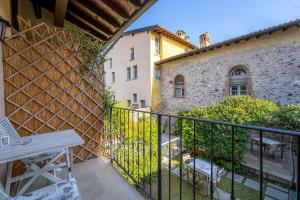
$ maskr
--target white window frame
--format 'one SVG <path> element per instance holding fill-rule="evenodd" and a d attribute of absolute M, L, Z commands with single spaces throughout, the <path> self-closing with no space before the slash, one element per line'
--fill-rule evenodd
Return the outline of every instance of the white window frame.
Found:
<path fill-rule="evenodd" d="M 230 90 L 230 95 L 233 96 L 248 95 L 248 86 L 247 79 L 248 73 L 246 68 L 242 66 L 237 66 L 230 71 L 230 86 L 229 84 Z M 242 74 L 239 74 L 240 73 Z"/>
<path fill-rule="evenodd" d="M 135 65 L 133 67 L 133 79 L 138 79 L 138 67 L 139 66 Z"/>
<path fill-rule="evenodd" d="M 137 93 L 133 93 L 133 102 L 136 103 L 138 102 L 138 97 Z"/>
<path fill-rule="evenodd" d="M 110 58 L 109 61 L 109 68 L 112 68 L 112 58 Z"/>
<path fill-rule="evenodd" d="M 131 78 L 131 67 L 128 67 L 126 72 L 127 76 L 127 79 L 128 81 L 131 80 L 132 76 Z"/>
<path fill-rule="evenodd" d="M 112 72 L 112 83 L 115 83 L 115 77 L 116 79 L 115 74 L 116 76 L 115 72 Z"/>
<path fill-rule="evenodd" d="M 135 58 L 135 51 L 134 47 L 130 48 L 131 51 L 130 56 L 130 61 L 134 60 Z"/>
<path fill-rule="evenodd" d="M 159 36 L 155 36 L 155 40 L 154 38 L 155 44 L 155 54 L 160 55 L 160 42 L 161 44 L 160 37 Z"/>
<path fill-rule="evenodd" d="M 183 75 L 177 75 L 175 78 L 174 84 L 175 86 L 175 92 L 174 96 L 177 98 L 184 98 L 185 96 L 185 80 Z M 182 79 L 182 81 L 180 82 L 178 82 L 178 78 L 181 77 Z"/>

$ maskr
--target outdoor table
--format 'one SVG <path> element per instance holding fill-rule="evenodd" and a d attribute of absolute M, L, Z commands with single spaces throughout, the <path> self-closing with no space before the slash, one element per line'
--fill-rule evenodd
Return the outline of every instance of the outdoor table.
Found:
<path fill-rule="evenodd" d="M 285 144 L 271 139 L 270 138 L 262 137 L 262 145 L 265 147 L 263 148 L 270 147 L 266 149 L 270 150 L 268 149 L 271 147 L 272 147 L 276 149 L 279 146 Z M 253 154 L 253 150 L 254 142 L 259 145 L 260 143 L 260 138 L 258 137 L 254 137 L 256 138 L 252 138 L 251 141 L 251 151 Z"/>
<path fill-rule="evenodd" d="M 206 178 L 206 182 L 207 180 L 208 184 L 211 178 L 211 163 L 201 159 L 195 159 L 195 171 L 201 174 L 203 174 Z M 217 177 L 218 170 L 218 166 L 214 165 L 212 166 L 213 170 L 213 179 L 216 179 Z M 193 170 L 194 168 L 194 161 L 191 161 L 188 165 L 189 168 Z M 207 195 L 209 192 L 209 183 L 207 189 Z"/>
<path fill-rule="evenodd" d="M 80 136 L 73 130 L 66 130 L 64 131 L 60 131 L 42 134 L 32 135 L 33 136 L 22 137 L 23 140 L 32 140 L 28 144 L 20 145 L 10 145 L 6 147 L 0 149 L 0 164 L 8 163 L 7 176 L 6 181 L 5 192 L 10 195 L 10 184 L 27 178 L 31 178 L 20 190 L 21 192 L 17 194 L 20 195 L 25 192 L 28 187 L 40 176 L 42 176 L 54 182 L 62 181 L 61 179 L 48 172 L 67 166 L 68 170 L 69 178 L 72 177 L 73 159 L 73 147 L 84 144 L 84 142 Z M 50 153 L 52 152 L 59 152 L 56 156 L 51 159 L 46 165 L 40 168 L 36 165 L 32 165 L 31 170 L 27 170 L 24 174 L 18 176 L 12 177 L 12 165 L 13 161 L 26 159 L 30 157 L 38 156 L 44 154 Z M 57 161 L 65 154 L 66 156 L 66 162 L 61 163 Z"/>

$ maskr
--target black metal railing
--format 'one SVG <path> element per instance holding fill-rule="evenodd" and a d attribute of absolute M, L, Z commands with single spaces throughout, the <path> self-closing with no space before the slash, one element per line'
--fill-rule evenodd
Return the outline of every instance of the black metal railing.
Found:
<path fill-rule="evenodd" d="M 239 192 L 235 183 L 237 167 L 240 163 L 237 150 L 240 146 L 241 134 L 246 134 L 249 142 L 251 134 L 257 135 L 257 154 L 254 154 L 258 161 L 259 166 L 254 169 L 253 177 L 257 174 L 259 182 L 259 187 L 256 199 L 264 199 L 265 195 L 266 182 L 269 178 L 268 173 L 264 171 L 264 163 L 266 159 L 270 159 L 267 152 L 268 148 L 264 144 L 264 135 L 284 138 L 285 137 L 291 138 L 291 145 L 287 147 L 292 154 L 296 161 L 292 166 L 295 180 L 290 180 L 290 184 L 289 191 L 295 191 L 286 193 L 290 199 L 299 199 L 300 191 L 299 185 L 300 181 L 299 175 L 295 176 L 299 172 L 300 132 L 267 128 L 255 126 L 238 124 L 180 116 L 171 115 L 131 109 L 124 108 L 110 107 L 109 124 L 108 145 L 110 148 L 110 153 L 111 161 L 131 183 L 144 193 L 148 198 L 157 200 L 166 199 L 201 199 L 198 186 L 199 183 L 202 179 L 198 177 L 196 164 L 198 157 L 210 164 L 210 174 L 207 175 L 207 198 L 214 199 L 219 199 L 217 186 L 219 175 L 215 170 L 214 166 L 224 167 L 230 171 L 232 175 L 227 175 L 230 181 L 229 188 L 231 189 L 227 189 L 231 199 L 243 199 L 243 197 L 236 196 Z M 216 155 L 217 150 L 222 142 L 222 137 L 224 137 L 224 144 L 230 153 L 230 158 L 221 155 Z M 201 148 L 201 145 L 204 140 L 207 148 Z M 177 164 L 174 170 L 173 164 L 176 160 Z M 192 180 L 188 180 L 191 174 Z M 222 166 L 224 162 L 228 165 Z M 190 156 L 189 160 L 185 159 Z"/>

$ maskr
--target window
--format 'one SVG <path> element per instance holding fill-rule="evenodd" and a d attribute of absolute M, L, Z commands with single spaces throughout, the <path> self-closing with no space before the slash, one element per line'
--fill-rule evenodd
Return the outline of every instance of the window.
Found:
<path fill-rule="evenodd" d="M 237 67 L 230 71 L 230 95 L 246 95 L 248 94 L 247 81 L 247 72 L 245 68 L 243 67 Z"/>
<path fill-rule="evenodd" d="M 184 77 L 181 75 L 177 75 L 175 79 L 175 97 L 184 97 L 185 93 L 184 92 Z"/>
<path fill-rule="evenodd" d="M 133 95 L 133 102 L 135 102 L 136 104 L 137 100 L 137 94 L 135 92 Z"/>
<path fill-rule="evenodd" d="M 137 79 L 138 77 L 138 66 L 136 65 L 134 66 L 133 67 L 133 79 Z"/>
<path fill-rule="evenodd" d="M 134 56 L 135 58 L 134 53 L 134 48 L 132 46 L 131 51 L 131 55 L 130 60 L 134 60 Z"/>
<path fill-rule="evenodd" d="M 112 83 L 115 83 L 115 72 L 112 72 Z"/>
<path fill-rule="evenodd" d="M 155 69 L 155 80 L 160 80 L 160 70 L 157 66 Z"/>
<path fill-rule="evenodd" d="M 145 108 L 146 106 L 146 101 L 145 100 L 141 100 L 140 103 L 141 104 L 141 108 Z"/>
<path fill-rule="evenodd" d="M 155 54 L 158 54 L 159 56 L 160 52 L 160 40 L 159 36 L 156 36 L 155 39 Z"/>
<path fill-rule="evenodd" d="M 110 58 L 109 61 L 109 68 L 112 68 L 112 58 Z"/>
<path fill-rule="evenodd" d="M 131 68 L 129 66 L 127 69 L 127 80 L 131 80 Z"/>
<path fill-rule="evenodd" d="M 130 107 L 131 105 L 131 100 L 127 100 L 127 106 Z"/>

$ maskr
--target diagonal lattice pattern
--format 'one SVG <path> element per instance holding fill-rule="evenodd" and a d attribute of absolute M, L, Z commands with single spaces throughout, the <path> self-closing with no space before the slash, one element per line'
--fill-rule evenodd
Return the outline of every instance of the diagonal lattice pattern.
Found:
<path fill-rule="evenodd" d="M 22 30 L 16 33 L 11 37 L 5 40 L 3 48 L 4 68 L 5 105 L 6 113 L 21 136 L 25 136 L 44 133 L 58 130 L 73 129 L 85 140 L 85 144 L 79 147 L 74 150 L 75 161 L 82 161 L 96 157 L 101 154 L 103 149 L 104 105 L 104 87 L 103 78 L 104 72 L 101 66 L 97 67 L 96 71 L 85 70 L 84 63 L 88 61 L 87 57 L 80 54 L 78 50 L 78 38 L 70 31 L 53 29 L 44 23 L 33 26 L 28 22 L 21 18 L 18 19 Z"/>

